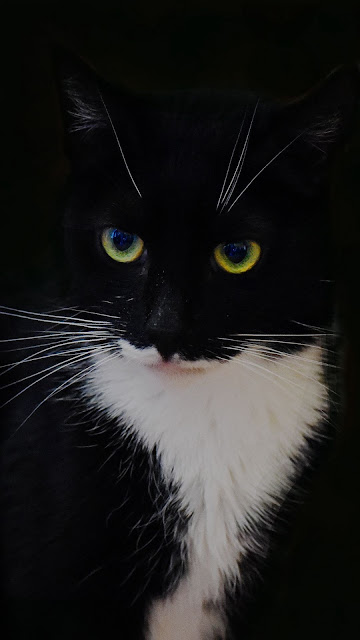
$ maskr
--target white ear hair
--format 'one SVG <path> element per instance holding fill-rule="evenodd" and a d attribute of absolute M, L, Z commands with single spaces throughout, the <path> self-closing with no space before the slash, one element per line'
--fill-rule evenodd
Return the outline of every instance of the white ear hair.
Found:
<path fill-rule="evenodd" d="M 69 77 L 64 83 L 65 90 L 70 101 L 74 108 L 69 110 L 69 115 L 73 118 L 73 122 L 70 128 L 70 132 L 90 132 L 96 129 L 107 127 L 107 118 L 101 100 L 96 94 L 86 101 L 86 95 L 81 88 L 79 83 L 75 77 Z"/>
<path fill-rule="evenodd" d="M 319 118 L 315 120 L 312 126 L 308 127 L 304 134 L 304 139 L 308 141 L 313 146 L 326 155 L 326 146 L 336 141 L 338 133 L 342 125 L 341 113 L 337 112 L 325 118 Z"/>
<path fill-rule="evenodd" d="M 311 91 L 289 105 L 295 128 L 304 131 L 304 137 L 308 142 L 326 155 L 339 143 L 344 143 L 351 129 L 357 107 L 360 94 L 360 76 L 359 69 L 354 65 L 350 67 L 338 67 Z"/>

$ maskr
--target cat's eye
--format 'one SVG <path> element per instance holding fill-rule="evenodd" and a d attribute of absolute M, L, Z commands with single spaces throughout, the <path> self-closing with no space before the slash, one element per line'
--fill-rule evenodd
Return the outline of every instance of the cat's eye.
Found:
<path fill-rule="evenodd" d="M 261 250 L 260 246 L 257 242 L 250 240 L 243 241 L 234 243 L 230 242 L 219 244 L 214 251 L 214 257 L 217 264 L 228 273 L 237 274 L 243 273 L 253 268 L 260 258 Z"/>
<path fill-rule="evenodd" d="M 116 228 L 111 227 L 105 229 L 102 233 L 101 240 L 103 248 L 109 257 L 118 262 L 127 263 L 136 261 L 142 254 L 144 250 L 144 242 L 139 236 L 121 230 Z"/>

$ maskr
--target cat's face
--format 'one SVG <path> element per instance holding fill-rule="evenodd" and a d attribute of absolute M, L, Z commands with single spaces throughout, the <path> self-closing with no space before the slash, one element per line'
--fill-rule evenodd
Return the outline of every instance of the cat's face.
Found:
<path fill-rule="evenodd" d="M 328 160 L 332 148 L 341 135 L 348 116 L 351 88 L 356 83 L 351 74 L 332 78 L 324 88 L 303 103 L 285 107 L 236 93 L 213 95 L 209 92 L 183 92 L 171 95 L 129 97 L 101 84 L 86 70 L 79 70 L 68 84 L 66 96 L 68 140 L 73 166 L 65 223 L 66 239 L 73 278 L 73 296 L 80 307 L 112 315 L 113 337 L 120 335 L 119 345 L 124 351 L 152 347 L 149 362 L 154 363 L 156 359 L 201 361 L 228 358 L 252 343 L 255 336 L 274 339 L 280 349 L 293 349 L 312 340 L 311 326 L 325 329 L 331 324 L 333 309 L 333 264 L 329 238 L 328 187 Z"/>

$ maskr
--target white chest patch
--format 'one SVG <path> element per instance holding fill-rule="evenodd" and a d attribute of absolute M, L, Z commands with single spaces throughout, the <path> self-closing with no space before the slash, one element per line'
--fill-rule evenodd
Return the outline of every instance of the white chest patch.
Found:
<path fill-rule="evenodd" d="M 180 498 L 184 510 L 191 518 L 184 542 L 189 561 L 189 571 L 172 596 L 151 605 L 148 618 L 148 640 L 208 640 L 225 637 L 226 621 L 221 609 L 225 584 L 232 585 L 241 575 L 241 558 L 251 544 L 251 533 L 245 542 L 239 539 L 239 527 L 248 527 L 266 514 L 267 507 L 277 505 L 290 484 L 294 469 L 292 460 L 327 409 L 328 400 L 322 374 L 322 351 L 318 345 L 308 347 L 299 354 L 282 356 L 275 361 L 260 358 L 259 350 L 249 350 L 227 362 L 177 373 L 170 370 L 150 366 L 154 350 L 147 349 L 139 359 L 131 345 L 123 343 L 123 356 L 99 365 L 88 382 L 90 396 L 113 417 L 124 416 L 145 445 L 151 450 L 156 444 L 165 477 L 174 480 L 180 488 Z M 209 606 L 209 602 L 216 603 L 217 608 Z"/>

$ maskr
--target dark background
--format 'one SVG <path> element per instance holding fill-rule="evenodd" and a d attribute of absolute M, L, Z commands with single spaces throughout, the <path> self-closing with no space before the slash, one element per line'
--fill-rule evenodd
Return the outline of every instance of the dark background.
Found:
<path fill-rule="evenodd" d="M 105 78 L 134 89 L 209 87 L 245 87 L 279 98 L 289 99 L 304 92 L 339 64 L 360 61 L 360 5 L 341 2 L 229 2 L 195 1 L 191 3 L 154 0 L 125 3 L 104 1 L 82 2 L 13 3 L 1 6 L 2 75 L 0 91 L 5 114 L 2 118 L 1 155 L 4 165 L 1 173 L 3 181 L 1 211 L 1 270 L 5 294 L 38 288 L 54 269 L 58 259 L 58 196 L 66 176 L 67 164 L 62 152 L 62 129 L 51 57 L 52 43 L 60 41 L 90 61 Z M 358 396 L 359 372 L 359 285 L 360 135 L 359 119 L 350 143 L 338 159 L 334 173 L 331 220 L 338 257 L 339 299 L 343 311 L 346 342 L 346 414 L 330 457 L 317 475 L 314 488 L 306 504 L 299 509 L 294 533 L 281 555 L 278 570 L 269 585 L 262 613 L 254 631 L 254 640 L 349 638 L 358 628 L 360 557 L 359 531 L 360 447 Z"/>

